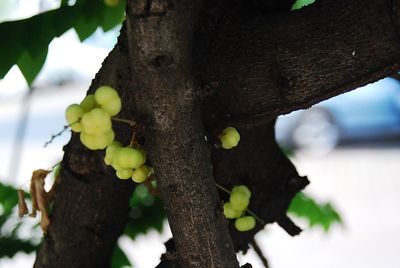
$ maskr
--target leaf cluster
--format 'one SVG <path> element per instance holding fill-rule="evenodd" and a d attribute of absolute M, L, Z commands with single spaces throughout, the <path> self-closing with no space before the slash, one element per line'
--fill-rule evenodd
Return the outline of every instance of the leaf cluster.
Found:
<path fill-rule="evenodd" d="M 124 17 L 124 11 L 125 1 L 121 0 L 116 6 L 110 7 L 104 4 L 102 0 L 91 1 L 87 0 L 78 0 L 74 5 L 70 6 L 64 0 L 58 9 L 45 12 L 23 20 L 11 21 L 0 23 L 0 36 L 4 37 L 0 43 L 0 79 L 4 78 L 8 71 L 16 64 L 19 68 L 27 81 L 28 85 L 32 85 L 33 81 L 40 71 L 46 59 L 49 44 L 54 38 L 59 37 L 65 32 L 71 28 L 75 29 L 81 41 L 85 40 L 88 37 L 100 26 L 104 31 L 108 31 L 121 23 Z"/>

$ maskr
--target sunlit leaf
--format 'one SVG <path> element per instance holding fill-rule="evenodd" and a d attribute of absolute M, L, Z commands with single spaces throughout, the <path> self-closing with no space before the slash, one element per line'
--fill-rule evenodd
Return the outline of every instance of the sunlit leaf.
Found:
<path fill-rule="evenodd" d="M 339 214 L 333 206 L 329 203 L 320 204 L 310 197 L 305 194 L 301 192 L 295 196 L 288 210 L 289 213 L 295 216 L 306 219 L 309 223 L 309 227 L 317 226 L 321 226 L 327 232 L 333 224 L 342 222 Z"/>

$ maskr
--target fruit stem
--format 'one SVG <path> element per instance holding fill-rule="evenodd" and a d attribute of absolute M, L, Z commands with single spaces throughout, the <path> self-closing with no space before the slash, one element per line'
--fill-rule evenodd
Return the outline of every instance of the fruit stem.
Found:
<path fill-rule="evenodd" d="M 137 123 L 134 121 L 126 119 L 124 119 L 116 117 L 112 117 L 111 119 L 117 122 L 119 122 L 127 124 L 131 126 L 135 126 Z"/>
<path fill-rule="evenodd" d="M 265 225 L 265 220 L 264 222 L 261 218 L 260 219 L 257 215 L 247 208 L 244 210 L 249 213 L 251 215 L 258 221 L 262 224 Z M 228 194 L 231 194 L 231 191 L 230 191 L 221 185 L 217 183 L 215 183 L 215 186 L 221 190 Z"/>

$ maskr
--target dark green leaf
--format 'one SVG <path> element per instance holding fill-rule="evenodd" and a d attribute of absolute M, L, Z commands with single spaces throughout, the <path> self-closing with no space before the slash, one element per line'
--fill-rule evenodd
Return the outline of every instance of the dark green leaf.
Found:
<path fill-rule="evenodd" d="M 47 47 L 45 47 L 40 53 L 33 56 L 27 51 L 24 51 L 17 62 L 17 64 L 19 68 L 24 76 L 29 86 L 30 85 L 31 85 L 35 78 L 38 74 L 42 68 L 47 56 Z"/>
<path fill-rule="evenodd" d="M 162 231 L 163 223 L 166 217 L 165 215 L 164 206 L 160 198 L 156 196 L 155 197 L 149 194 L 146 187 L 143 185 L 138 185 L 135 190 L 130 202 L 131 210 L 129 214 L 129 218 L 128 223 L 125 229 L 124 234 L 128 235 L 131 239 L 135 239 L 137 235 L 145 233 L 151 229 L 155 229 L 160 232 Z"/>
<path fill-rule="evenodd" d="M 105 6 L 103 17 L 101 22 L 101 26 L 105 32 L 112 29 L 118 25 L 122 22 L 125 16 L 125 0 L 120 0 L 117 6 L 111 7 Z"/>
<path fill-rule="evenodd" d="M 38 247 L 29 241 L 21 240 L 17 238 L 13 237 L 2 237 L 4 236 L 0 237 L 0 258 L 5 257 L 12 257 L 17 253 L 21 251 L 25 252 L 26 253 L 30 253 L 32 252 Z"/>
<path fill-rule="evenodd" d="M 132 266 L 129 260 L 123 250 L 117 245 L 114 250 L 111 262 L 111 267 L 114 268 L 132 267 Z"/>

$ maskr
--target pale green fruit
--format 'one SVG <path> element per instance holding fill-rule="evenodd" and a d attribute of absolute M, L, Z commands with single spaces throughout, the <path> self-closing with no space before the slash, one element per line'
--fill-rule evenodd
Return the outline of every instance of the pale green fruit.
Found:
<path fill-rule="evenodd" d="M 108 86 L 101 86 L 96 90 L 95 95 L 95 99 L 96 101 L 101 107 L 103 109 L 107 112 L 112 116 L 113 116 L 119 113 L 121 109 L 121 100 L 116 90 Z"/>
<path fill-rule="evenodd" d="M 72 131 L 76 132 L 80 132 L 82 131 L 82 127 L 81 123 L 77 123 L 83 115 L 84 113 L 83 109 L 77 104 L 72 104 L 67 107 L 66 112 L 65 114 L 68 125 L 71 127 Z"/>
<path fill-rule="evenodd" d="M 89 94 L 81 101 L 80 105 L 84 111 L 84 112 L 88 112 L 96 108 L 97 104 L 96 102 L 93 94 Z"/>
<path fill-rule="evenodd" d="M 93 139 L 93 136 L 88 134 L 84 132 L 81 132 L 80 135 L 80 139 L 81 143 L 89 149 L 93 150 L 97 150 L 98 149 L 97 146 L 95 139 Z"/>
<path fill-rule="evenodd" d="M 240 136 L 237 130 L 233 127 L 228 127 L 226 128 L 225 128 L 220 136 L 219 136 L 221 143 L 222 148 L 226 149 L 230 149 L 237 146 L 240 140 Z"/>
<path fill-rule="evenodd" d="M 133 171 L 133 169 L 118 169 L 116 172 L 116 176 L 120 179 L 127 179 L 131 178 Z"/>
<path fill-rule="evenodd" d="M 116 99 L 106 104 L 102 105 L 101 104 L 102 109 L 103 109 L 107 112 L 112 116 L 114 116 L 118 114 L 121 110 L 121 101 L 120 99 Z"/>
<path fill-rule="evenodd" d="M 243 232 L 248 231 L 254 228 L 256 224 L 255 218 L 251 216 L 246 216 L 244 217 L 238 218 L 235 222 L 235 227 L 238 231 Z"/>
<path fill-rule="evenodd" d="M 114 138 L 115 138 L 115 134 L 113 130 L 111 128 L 110 130 L 102 135 L 97 136 L 93 136 L 93 137 L 95 140 L 96 146 L 97 144 L 98 149 L 104 149 L 113 142 Z"/>
<path fill-rule="evenodd" d="M 229 219 L 239 218 L 242 214 L 242 211 L 234 209 L 232 206 L 233 205 L 229 202 L 228 202 L 224 204 L 223 208 L 223 212 L 226 218 Z"/>
<path fill-rule="evenodd" d="M 140 183 L 146 180 L 149 176 L 151 171 L 149 167 L 145 165 L 143 165 L 136 169 L 135 169 L 132 175 L 132 180 L 136 182 L 136 183 Z"/>
<path fill-rule="evenodd" d="M 241 185 L 233 187 L 232 192 L 240 191 L 242 192 L 249 198 L 251 197 L 251 193 L 249 189 L 244 185 Z"/>
<path fill-rule="evenodd" d="M 234 191 L 236 192 L 232 192 L 230 196 L 230 202 L 232 205 L 232 206 L 234 209 L 242 211 L 246 209 L 249 203 L 249 197 L 244 192 L 240 191 Z"/>
<path fill-rule="evenodd" d="M 121 143 L 117 142 L 119 141 L 114 141 L 109 145 L 107 146 L 106 150 L 106 154 L 104 160 L 107 165 L 111 165 L 112 162 L 115 157 L 114 157 L 117 150 L 122 147 Z"/>
<path fill-rule="evenodd" d="M 110 115 L 102 109 L 100 108 L 96 108 L 91 111 L 86 113 L 82 116 L 81 125 L 82 123 L 82 130 L 88 134 L 92 135 L 96 135 L 98 136 L 102 135 L 110 130 L 112 125 Z"/>
<path fill-rule="evenodd" d="M 119 170 L 123 169 L 118 163 L 115 158 L 113 160 L 112 158 L 111 165 L 115 170 Z"/>
<path fill-rule="evenodd" d="M 88 148 L 92 150 L 104 149 L 110 144 L 111 144 L 114 139 L 115 134 L 114 134 L 113 130 L 110 129 L 110 130 L 102 135 L 97 136 L 88 134 L 85 132 L 81 132 L 80 138 L 82 143 Z"/>
<path fill-rule="evenodd" d="M 116 164 L 122 168 L 131 168 L 136 169 L 138 168 L 144 163 L 142 153 L 138 150 L 133 148 L 127 147 L 119 149 L 115 157 Z"/>
<path fill-rule="evenodd" d="M 109 86 L 102 86 L 98 88 L 95 93 L 95 98 L 96 102 L 100 105 L 104 105 L 113 101 L 120 98 L 116 90 Z"/>
<path fill-rule="evenodd" d="M 119 4 L 119 0 L 104 0 L 105 5 L 109 7 L 114 7 L 118 5 Z"/>

